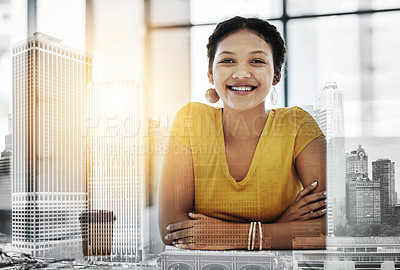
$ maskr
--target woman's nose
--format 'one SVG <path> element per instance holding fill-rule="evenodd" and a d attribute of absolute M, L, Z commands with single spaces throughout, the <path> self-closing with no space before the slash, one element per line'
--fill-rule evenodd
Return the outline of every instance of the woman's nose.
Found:
<path fill-rule="evenodd" d="M 238 79 L 250 78 L 251 77 L 250 73 L 244 70 L 239 70 L 235 72 L 234 72 L 232 76 L 233 78 Z"/>

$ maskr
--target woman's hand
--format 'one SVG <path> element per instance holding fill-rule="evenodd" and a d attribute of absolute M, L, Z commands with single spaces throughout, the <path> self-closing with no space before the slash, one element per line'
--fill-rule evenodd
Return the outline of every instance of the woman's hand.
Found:
<path fill-rule="evenodd" d="M 309 186 L 303 189 L 297 196 L 295 200 L 289 207 L 275 223 L 289 222 L 294 221 L 301 221 L 315 219 L 320 217 L 326 214 L 326 191 L 310 194 L 317 186 L 317 182 L 316 181 Z"/>
<path fill-rule="evenodd" d="M 235 227 L 226 222 L 200 214 L 189 213 L 190 220 L 180 222 L 168 225 L 165 229 L 169 232 L 165 237 L 166 240 L 171 241 L 173 245 L 179 248 L 184 249 L 220 250 L 235 249 L 241 248 L 242 242 L 241 240 L 236 244 L 226 240 L 233 238 L 231 237 L 239 230 Z M 246 235 L 246 228 L 241 234 Z"/>

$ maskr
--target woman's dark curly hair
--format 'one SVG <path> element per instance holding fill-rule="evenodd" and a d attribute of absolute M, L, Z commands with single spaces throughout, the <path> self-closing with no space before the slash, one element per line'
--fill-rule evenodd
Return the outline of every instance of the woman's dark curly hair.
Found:
<path fill-rule="evenodd" d="M 286 59 L 286 52 L 285 43 L 279 32 L 277 30 L 275 26 L 270 24 L 266 21 L 256 18 L 245 18 L 237 16 L 222 22 L 218 24 L 213 33 L 209 38 L 209 41 L 207 45 L 207 53 L 209 60 L 209 71 L 211 71 L 217 47 L 220 41 L 221 41 L 229 35 L 243 29 L 247 29 L 254 32 L 262 38 L 271 46 L 273 53 L 273 59 L 275 72 L 277 72 L 280 74 L 281 69 Z"/>

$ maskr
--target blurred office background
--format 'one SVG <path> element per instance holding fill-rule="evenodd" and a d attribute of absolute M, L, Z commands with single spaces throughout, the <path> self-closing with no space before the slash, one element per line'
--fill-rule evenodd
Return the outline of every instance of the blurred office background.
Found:
<path fill-rule="evenodd" d="M 372 161 L 385 154 L 400 164 L 399 144 L 400 126 L 397 119 L 400 114 L 400 49 L 400 2 L 396 0 L 192 0 L 25 0 L 0 0 L 0 152 L 6 148 L 5 138 L 9 133 L 9 115 L 12 111 L 12 46 L 37 31 L 61 39 L 65 45 L 92 54 L 94 81 L 132 80 L 141 82 L 146 92 L 148 117 L 149 143 L 153 145 L 149 159 L 149 177 L 146 181 L 150 214 L 150 240 L 156 250 L 160 247 L 156 218 L 156 199 L 157 183 L 161 167 L 162 151 L 159 147 L 165 140 L 167 131 L 177 110 L 189 101 L 205 102 L 204 93 L 208 87 L 206 47 L 208 37 L 219 21 L 237 15 L 267 19 L 279 29 L 286 40 L 288 49 L 288 61 L 284 71 L 285 77 L 276 89 L 279 95 L 278 107 L 317 105 L 317 97 L 328 82 L 334 82 L 343 93 L 344 135 L 353 144 L 391 141 L 383 154 L 381 148 L 369 152 Z M 2 197 L 1 207 L 7 210 L 11 205 L 7 200 L 11 195 Z M 5 194 L 8 185 L 2 182 L 0 186 Z M 356 149 L 354 145 L 348 145 L 349 149 Z"/>

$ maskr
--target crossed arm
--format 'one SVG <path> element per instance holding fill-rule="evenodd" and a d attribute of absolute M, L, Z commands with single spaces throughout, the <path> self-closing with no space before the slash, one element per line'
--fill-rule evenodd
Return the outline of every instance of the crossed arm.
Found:
<path fill-rule="evenodd" d="M 250 223 L 240 223 L 224 221 L 193 212 L 194 204 L 194 175 L 191 150 L 173 137 L 169 141 L 169 154 L 165 156 L 159 190 L 159 230 L 164 243 L 186 249 L 226 250 L 231 249 L 248 249 L 248 244 Z M 262 249 L 325 248 L 326 206 L 325 179 L 326 145 L 325 138 L 322 136 L 315 139 L 303 149 L 296 159 L 295 164 L 296 170 L 305 188 L 299 193 L 295 201 L 282 215 L 279 219 L 272 223 L 262 225 Z M 260 230 L 256 229 L 255 246 L 259 250 L 260 242 Z M 304 237 L 308 237 L 307 246 L 298 243 Z"/>

